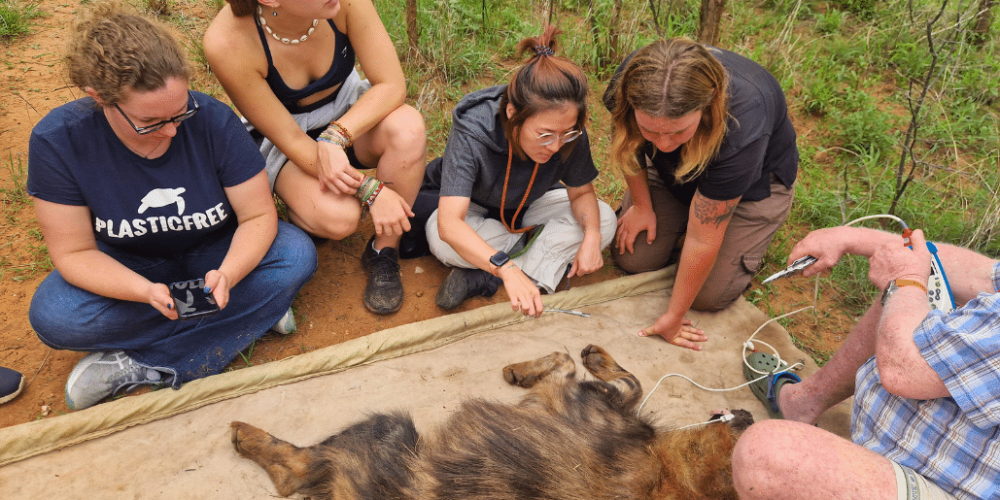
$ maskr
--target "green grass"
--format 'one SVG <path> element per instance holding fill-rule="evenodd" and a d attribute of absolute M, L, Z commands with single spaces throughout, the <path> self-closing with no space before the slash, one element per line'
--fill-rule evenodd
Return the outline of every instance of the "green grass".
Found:
<path fill-rule="evenodd" d="M 37 3 L 28 1 L 16 0 L 0 0 L 0 40 L 7 42 L 30 33 L 34 20 L 45 15 L 39 8 Z"/>
<path fill-rule="evenodd" d="M 27 174 L 27 166 L 23 156 L 19 154 L 16 157 L 13 152 L 9 152 L 8 157 L 3 163 L 3 168 L 6 172 L 8 182 L 4 185 L 0 185 L 0 203 L 2 203 L 3 211 L 5 217 L 9 222 L 22 209 L 30 203 L 30 197 L 27 192 L 26 186 Z"/>

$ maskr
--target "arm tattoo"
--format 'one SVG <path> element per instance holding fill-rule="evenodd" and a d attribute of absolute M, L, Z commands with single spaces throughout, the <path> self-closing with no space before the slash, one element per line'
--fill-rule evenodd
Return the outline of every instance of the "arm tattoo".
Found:
<path fill-rule="evenodd" d="M 694 211 L 695 215 L 700 222 L 705 225 L 712 224 L 717 228 L 727 221 L 735 211 L 739 199 L 719 201 L 711 200 L 696 194 L 692 202 L 694 206 Z"/>

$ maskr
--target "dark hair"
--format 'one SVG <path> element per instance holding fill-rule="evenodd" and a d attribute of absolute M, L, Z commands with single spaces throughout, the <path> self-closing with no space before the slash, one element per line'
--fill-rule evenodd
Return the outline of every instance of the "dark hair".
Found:
<path fill-rule="evenodd" d="M 235 17 L 245 17 L 254 14 L 258 5 L 258 0 L 226 0 L 230 5 L 232 12 Z"/>
<path fill-rule="evenodd" d="M 83 89 L 92 88 L 100 98 L 105 106 L 115 105 L 123 100 L 127 91 L 150 91 L 163 88 L 168 78 L 177 77 L 187 81 L 190 77 L 190 69 L 180 47 L 163 25 L 144 16 L 127 4 L 113 0 L 93 4 L 81 12 L 76 20 L 65 60 L 70 81 Z"/>
<path fill-rule="evenodd" d="M 675 119 L 696 111 L 702 111 L 702 118 L 692 139 L 681 147 L 681 162 L 675 174 L 676 181 L 683 182 L 700 174 L 718 151 L 725 134 L 728 103 L 728 74 L 724 68 L 705 46 L 686 38 L 674 38 L 655 42 L 637 51 L 621 72 L 605 98 L 613 96 L 614 104 L 611 110 L 614 128 L 612 140 L 612 161 L 626 175 L 633 174 L 641 168 L 636 159 L 636 153 L 645 143 L 635 119 L 635 109 L 650 116 Z"/>
<path fill-rule="evenodd" d="M 515 71 L 500 101 L 500 118 L 505 130 L 507 139 L 520 158 L 524 159 L 526 156 L 520 144 L 519 131 L 526 119 L 538 113 L 568 105 L 575 106 L 577 110 L 577 128 L 582 130 L 587 120 L 587 103 L 588 87 L 586 74 L 580 67 L 565 57 L 555 55 L 557 44 L 554 37 L 563 32 L 554 26 L 546 26 L 540 36 L 523 39 L 518 43 L 517 50 L 521 55 L 530 50 L 532 55 L 522 66 Z M 515 111 L 509 119 L 506 112 L 507 104 L 511 104 Z M 576 142 L 571 142 L 563 145 L 563 153 L 567 152 Z"/>

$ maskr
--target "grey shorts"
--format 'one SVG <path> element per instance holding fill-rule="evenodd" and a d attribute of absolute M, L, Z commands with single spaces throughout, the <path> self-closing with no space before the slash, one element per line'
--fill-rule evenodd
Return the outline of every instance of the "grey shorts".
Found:
<path fill-rule="evenodd" d="M 895 473 L 897 486 L 897 500 L 957 500 L 954 496 L 949 494 L 932 482 L 928 480 L 911 469 L 891 461 Z"/>
<path fill-rule="evenodd" d="M 328 104 L 307 113 L 293 114 L 292 116 L 303 131 L 313 130 L 325 127 L 331 121 L 339 118 L 345 114 L 371 85 L 367 80 L 362 80 L 355 69 L 340 87 L 336 99 Z M 265 167 L 272 192 L 278 174 L 288 160 L 287 156 L 280 151 L 270 140 L 265 137 L 260 145 L 260 150 L 265 159 Z M 243 122 L 249 131 L 255 128 L 244 118 Z"/>

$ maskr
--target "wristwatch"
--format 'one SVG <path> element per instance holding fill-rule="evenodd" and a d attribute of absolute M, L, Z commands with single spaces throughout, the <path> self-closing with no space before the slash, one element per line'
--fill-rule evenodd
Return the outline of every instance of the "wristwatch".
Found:
<path fill-rule="evenodd" d="M 905 279 L 897 279 L 889 282 L 882 294 L 881 299 L 881 304 L 884 308 L 891 297 L 900 287 L 907 286 L 915 286 L 921 288 L 926 295 L 927 289 L 926 285 L 915 280 Z"/>
<path fill-rule="evenodd" d="M 498 251 L 497 253 L 492 256 L 489 260 L 490 264 L 498 268 L 498 269 L 510 261 L 510 258 L 508 254 L 502 251 Z"/>

